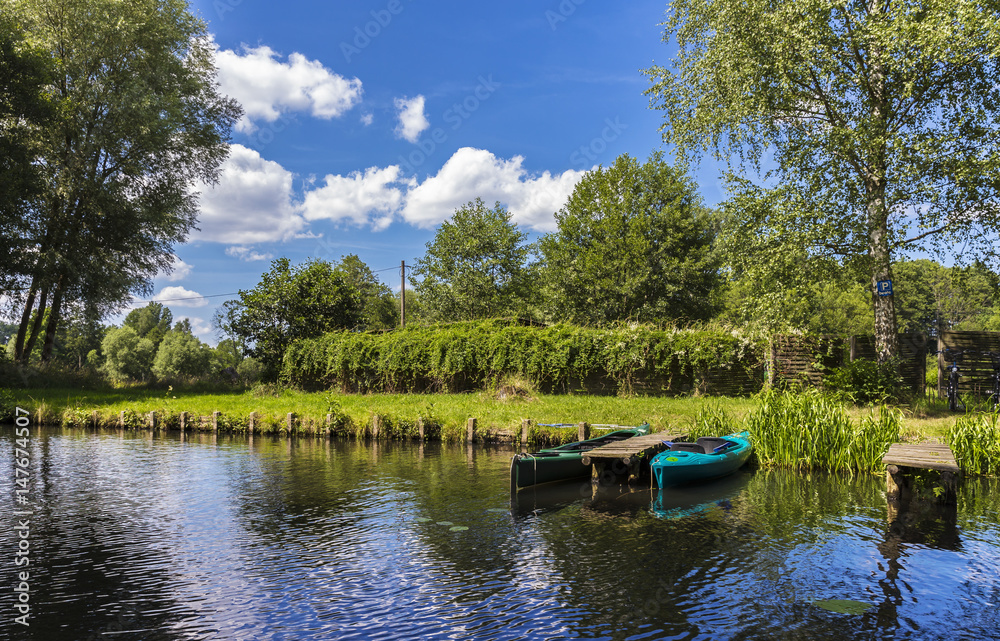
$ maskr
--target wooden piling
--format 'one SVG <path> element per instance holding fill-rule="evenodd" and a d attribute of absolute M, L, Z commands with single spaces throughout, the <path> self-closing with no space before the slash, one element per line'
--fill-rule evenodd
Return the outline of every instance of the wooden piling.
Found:
<path fill-rule="evenodd" d="M 378 414 L 374 414 L 372 420 L 372 439 L 378 439 L 380 430 L 380 426 L 381 418 Z"/>
<path fill-rule="evenodd" d="M 289 435 L 292 433 L 294 429 L 295 417 L 294 413 L 288 413 L 286 417 L 286 429 Z"/>
<path fill-rule="evenodd" d="M 93 410 L 95 411 L 92 411 L 92 421 L 94 429 L 97 429 L 99 426 L 99 421 L 98 414 L 97 410 Z"/>
<path fill-rule="evenodd" d="M 188 418 L 188 412 L 185 411 L 180 413 L 180 429 L 183 433 L 187 428 Z"/>
<path fill-rule="evenodd" d="M 467 424 L 467 442 L 472 443 L 474 440 L 474 435 L 477 422 L 477 418 L 469 418 Z"/>
<path fill-rule="evenodd" d="M 521 422 L 521 437 L 520 441 L 522 446 L 526 446 L 528 442 L 530 432 L 531 420 L 529 419 L 523 419 Z"/>
<path fill-rule="evenodd" d="M 212 427 L 214 432 L 218 432 L 218 425 L 220 413 L 219 411 L 213 411 L 212 416 Z"/>
<path fill-rule="evenodd" d="M 249 416 L 248 425 L 248 434 L 253 435 L 256 429 L 256 422 L 257 416 L 256 412 L 251 412 Z"/>
<path fill-rule="evenodd" d="M 118 425 L 119 429 L 124 429 L 125 425 L 125 412 L 126 411 L 122 410 L 119 415 L 119 421 Z"/>
<path fill-rule="evenodd" d="M 422 417 L 418 417 L 417 422 L 416 421 L 417 426 L 418 440 L 422 443 L 425 439 L 425 432 L 424 421 Z"/>
<path fill-rule="evenodd" d="M 332 427 L 332 422 L 333 418 L 331 413 L 326 415 L 325 426 L 325 436 L 329 437 L 331 435 Z"/>
<path fill-rule="evenodd" d="M 590 430 L 590 426 L 587 422 L 582 422 L 578 424 L 578 440 L 581 441 L 589 439 Z"/>
<path fill-rule="evenodd" d="M 148 424 L 150 430 L 155 430 L 157 425 L 156 420 L 156 412 L 152 410 L 149 414 Z"/>

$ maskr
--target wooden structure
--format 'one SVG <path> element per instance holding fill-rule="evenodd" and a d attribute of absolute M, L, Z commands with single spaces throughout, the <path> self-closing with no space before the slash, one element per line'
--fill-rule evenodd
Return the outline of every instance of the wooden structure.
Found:
<path fill-rule="evenodd" d="M 938 397 L 945 398 L 948 378 L 947 368 L 957 362 L 960 373 L 958 389 L 960 395 L 970 394 L 979 397 L 988 396 L 992 391 L 993 362 L 990 353 L 1000 355 L 1000 332 L 944 331 L 939 334 L 937 343 L 938 355 Z"/>
<path fill-rule="evenodd" d="M 780 335 L 773 338 L 770 345 L 770 366 L 768 376 L 769 386 L 781 388 L 798 384 L 810 387 L 821 387 L 824 371 L 844 365 L 845 343 L 843 338 L 831 336 L 816 337 L 812 336 Z"/>
<path fill-rule="evenodd" d="M 927 355 L 932 341 L 924 334 L 920 333 L 898 334 L 899 348 L 899 372 L 905 384 L 912 390 L 922 396 L 925 392 L 926 386 Z M 852 336 L 849 343 L 850 351 L 850 362 L 860 358 L 876 361 L 877 355 L 874 336 Z"/>
<path fill-rule="evenodd" d="M 598 447 L 583 454 L 582 461 L 584 465 L 592 465 L 592 483 L 606 485 L 626 480 L 630 484 L 639 482 L 644 470 L 648 473 L 649 461 L 658 453 L 668 448 L 663 441 L 684 440 L 686 436 L 678 433 L 661 432 L 652 434 L 637 436 Z"/>
<path fill-rule="evenodd" d="M 913 474 L 915 470 L 926 469 L 940 471 L 940 486 L 943 491 L 936 501 L 949 505 L 955 505 L 957 501 L 957 486 L 961 471 L 949 446 L 938 443 L 924 443 L 910 444 L 896 443 L 891 445 L 883 460 L 887 467 L 886 477 L 887 481 L 887 495 L 890 500 L 906 501 L 914 497 Z"/>

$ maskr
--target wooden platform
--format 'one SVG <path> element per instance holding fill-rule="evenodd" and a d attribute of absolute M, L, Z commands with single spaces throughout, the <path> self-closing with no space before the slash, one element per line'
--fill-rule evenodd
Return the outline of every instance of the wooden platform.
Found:
<path fill-rule="evenodd" d="M 582 460 L 584 465 L 592 465 L 592 482 L 603 484 L 614 482 L 627 474 L 627 481 L 634 484 L 641 476 L 643 463 L 648 467 L 649 461 L 658 453 L 667 449 L 663 441 L 683 441 L 687 436 L 674 432 L 661 432 L 652 434 L 637 436 L 611 443 L 584 453 Z"/>
<path fill-rule="evenodd" d="M 949 446 L 938 443 L 925 443 L 907 444 L 898 443 L 892 444 L 882 460 L 886 465 L 887 497 L 890 501 L 906 501 L 920 493 L 914 485 L 914 471 L 921 469 L 935 470 L 940 472 L 937 502 L 952 505 L 957 504 L 957 486 L 961 471 Z"/>
<path fill-rule="evenodd" d="M 896 443 L 891 445 L 888 451 L 883 458 L 883 463 L 900 467 L 906 467 L 936 470 L 957 473 L 961 471 L 949 446 L 938 443 L 924 443 L 910 444 Z"/>

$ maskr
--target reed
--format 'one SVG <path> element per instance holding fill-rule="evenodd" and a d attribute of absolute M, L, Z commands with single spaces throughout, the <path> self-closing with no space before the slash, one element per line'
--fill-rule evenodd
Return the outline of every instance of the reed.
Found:
<path fill-rule="evenodd" d="M 956 419 L 955 425 L 946 432 L 946 442 L 951 446 L 957 462 L 966 474 L 994 476 L 1000 472 L 1000 425 L 998 425 L 998 413 L 969 413 Z"/>
<path fill-rule="evenodd" d="M 898 411 L 884 408 L 877 414 L 873 411 L 856 425 L 850 417 L 844 404 L 817 392 L 786 394 L 771 391 L 759 396 L 759 406 L 748 415 L 746 423 L 758 462 L 763 466 L 785 467 L 798 470 L 823 469 L 834 471 L 876 471 L 880 469 L 881 459 L 891 443 L 898 440 L 903 415 Z"/>

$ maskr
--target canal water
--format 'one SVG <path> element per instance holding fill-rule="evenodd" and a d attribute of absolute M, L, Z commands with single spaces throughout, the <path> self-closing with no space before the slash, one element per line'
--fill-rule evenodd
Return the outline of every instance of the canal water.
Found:
<path fill-rule="evenodd" d="M 753 471 L 685 491 L 592 492 L 589 483 L 575 482 L 523 493 L 512 504 L 507 475 L 511 449 L 477 446 L 198 435 L 32 430 L 28 461 L 19 460 L 12 426 L 0 429 L 0 484 L 5 515 L 0 533 L 0 638 L 44 640 L 563 639 L 949 639 L 1000 638 L 1000 487 L 989 481 L 965 482 L 956 518 L 934 512 L 889 521 L 882 478 Z M 21 597 L 16 559 L 22 533 L 27 535 L 29 627 L 15 622 Z M 29 492 L 18 494 L 17 469 L 27 462 Z"/>

